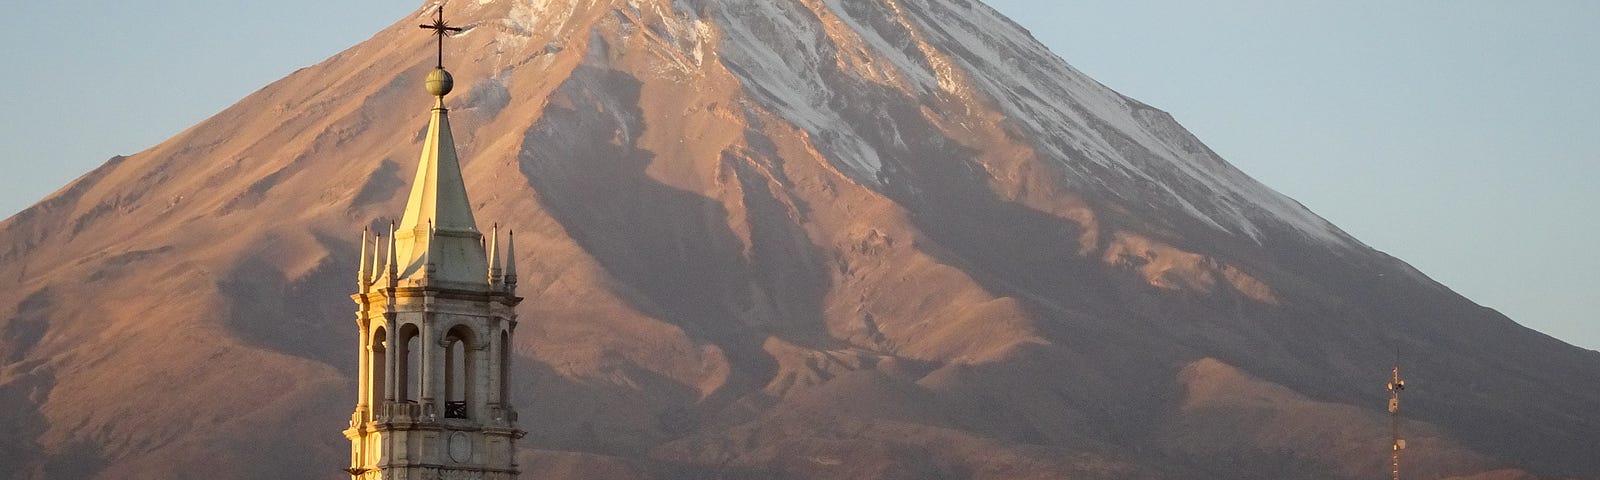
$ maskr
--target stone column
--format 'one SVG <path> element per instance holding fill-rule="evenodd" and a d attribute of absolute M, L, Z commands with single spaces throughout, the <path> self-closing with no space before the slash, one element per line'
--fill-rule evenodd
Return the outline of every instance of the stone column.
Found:
<path fill-rule="evenodd" d="M 485 334 L 488 345 L 486 358 L 482 359 L 486 367 L 482 369 L 487 372 L 487 388 L 483 395 L 486 404 L 490 404 L 498 406 L 504 404 L 500 394 L 501 380 L 501 351 L 503 347 L 500 343 L 499 325 L 501 319 L 493 318 L 489 325 L 489 329 Z"/>
<path fill-rule="evenodd" d="M 418 370 L 420 386 L 419 393 L 419 402 L 423 407 L 424 415 L 428 412 L 443 412 L 434 404 L 437 382 L 434 377 L 440 369 L 436 368 L 434 363 L 442 357 L 436 351 L 440 349 L 436 344 L 436 331 L 438 319 L 434 313 L 425 311 L 423 325 L 420 331 L 421 338 L 419 344 L 421 351 L 419 355 L 420 366 Z"/>
<path fill-rule="evenodd" d="M 382 393 L 384 402 L 395 400 L 400 397 L 397 393 L 401 383 L 397 374 L 399 365 L 397 360 L 398 352 L 397 343 L 399 338 L 397 330 L 392 323 L 386 331 L 385 359 L 385 387 Z"/>
<path fill-rule="evenodd" d="M 358 349 L 358 400 L 357 407 L 359 411 L 361 407 L 370 405 L 369 395 L 372 376 L 369 371 L 371 367 L 370 363 L 372 338 L 371 337 L 370 319 L 364 318 L 360 334 L 360 345 Z"/>

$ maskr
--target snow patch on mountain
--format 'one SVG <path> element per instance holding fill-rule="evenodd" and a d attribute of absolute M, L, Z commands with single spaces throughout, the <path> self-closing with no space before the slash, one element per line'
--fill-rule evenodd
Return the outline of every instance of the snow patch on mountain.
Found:
<path fill-rule="evenodd" d="M 1278 222 L 1326 244 L 1347 245 L 1354 241 L 1295 202 L 1271 190 L 1226 164 L 1162 113 L 1132 101 L 1078 72 L 996 11 L 976 2 L 941 0 L 900 0 L 885 2 L 890 14 L 872 11 L 878 5 L 848 5 L 846 0 L 817 0 L 807 12 L 803 2 L 708 2 L 727 30 L 721 46 L 726 65 L 744 80 L 763 104 L 812 134 L 844 169 L 863 181 L 882 182 L 882 160 L 873 146 L 843 126 L 849 124 L 825 106 L 839 95 L 821 73 L 825 62 L 845 63 L 854 52 L 836 52 L 836 46 L 852 43 L 829 38 L 826 22 L 836 19 L 854 33 L 885 83 L 896 84 L 916 95 L 944 92 L 964 94 L 974 86 L 1032 134 L 1038 153 L 1072 173 L 1080 187 L 1092 188 L 1133 205 L 1149 204 L 1157 211 L 1174 208 L 1217 230 L 1263 241 L 1262 222 Z M 953 54 L 954 66 L 937 57 L 919 56 L 871 15 L 889 15 L 915 23 L 912 34 Z M 970 87 L 949 73 L 955 68 L 965 71 Z"/>
<path fill-rule="evenodd" d="M 762 104 L 809 133 L 819 146 L 859 180 L 874 184 L 880 183 L 883 161 L 874 147 L 850 128 L 850 124 L 835 111 L 824 107 L 836 95 L 821 75 L 821 64 L 834 61 L 830 40 L 816 22 L 813 14 L 800 8 L 800 2 L 760 2 L 728 1 L 709 9 L 716 18 L 714 23 L 724 27 L 720 49 L 725 65 L 743 80 Z"/>
<path fill-rule="evenodd" d="M 670 67 L 686 72 L 703 66 L 711 55 L 743 82 L 755 103 L 804 130 L 837 167 L 860 182 L 881 186 L 885 181 L 883 154 L 874 144 L 861 136 L 830 102 L 859 101 L 828 78 L 831 68 L 855 73 L 867 81 L 903 89 L 912 95 L 952 95 L 991 102 L 1030 135 L 1037 154 L 1064 169 L 1075 186 L 1156 211 L 1176 210 L 1216 230 L 1262 242 L 1268 230 L 1289 230 L 1330 246 L 1356 246 L 1358 242 L 1296 202 L 1268 188 L 1223 161 L 1164 113 L 1122 96 L 1071 67 L 1023 29 L 983 3 L 966 0 L 884 0 L 881 4 L 836 0 L 752 1 L 740 0 L 672 0 L 660 3 L 631 0 L 615 4 L 616 12 L 635 21 L 647 9 L 663 20 L 660 40 L 679 51 L 662 52 Z M 528 41 L 534 32 L 549 31 L 558 38 L 584 2 L 577 0 L 514 0 L 496 43 L 511 45 Z M 922 41 L 950 55 L 924 55 L 915 48 Z M 884 132 L 892 143 L 896 132 Z"/>
<path fill-rule="evenodd" d="M 1260 222 L 1280 221 L 1311 238 L 1333 245 L 1345 245 L 1355 242 L 1335 227 L 1292 200 L 1268 188 L 1222 161 L 1164 114 L 1127 99 L 1068 65 L 1025 31 L 989 7 L 976 2 L 941 0 L 901 0 L 926 35 L 944 37 L 935 44 L 957 46 L 972 54 L 956 57 L 971 77 L 1014 119 L 1021 122 L 1034 134 L 1043 155 L 1088 179 L 1098 175 L 1078 162 L 1086 160 L 1103 169 L 1114 170 L 1136 181 L 1160 185 L 1165 198 L 1143 199 L 1180 208 L 1200 221 L 1228 232 L 1262 241 Z M 1130 198 L 1125 185 L 1098 185 L 1107 193 L 1137 204 L 1140 198 Z M 1159 158 L 1138 158 L 1144 151 Z"/>

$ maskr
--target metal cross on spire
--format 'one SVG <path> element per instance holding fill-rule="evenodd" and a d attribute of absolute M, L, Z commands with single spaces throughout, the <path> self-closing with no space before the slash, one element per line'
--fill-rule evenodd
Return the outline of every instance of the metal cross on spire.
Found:
<path fill-rule="evenodd" d="M 438 62 L 437 67 L 442 69 L 443 49 L 444 38 L 449 34 L 463 31 L 463 28 L 454 27 L 447 24 L 443 18 L 443 14 L 445 2 L 441 1 L 438 6 L 433 24 L 418 25 L 420 28 L 434 30 L 434 35 L 438 37 Z"/>

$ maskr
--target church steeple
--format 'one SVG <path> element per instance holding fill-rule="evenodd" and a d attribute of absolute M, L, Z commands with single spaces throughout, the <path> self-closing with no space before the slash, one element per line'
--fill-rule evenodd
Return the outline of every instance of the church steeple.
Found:
<path fill-rule="evenodd" d="M 482 235 L 478 230 L 467 194 L 445 104 L 445 98 L 453 89 L 453 77 L 442 67 L 437 67 L 427 76 L 426 87 L 436 100 L 407 206 L 397 233 L 400 250 L 398 254 L 401 265 L 399 276 L 403 284 L 435 284 L 459 287 L 479 283 L 488 275 Z M 455 29 L 440 22 L 425 28 L 438 28 L 441 33 Z M 426 265 L 429 260 L 438 267 L 430 279 Z M 438 257 L 428 259 L 430 251 Z"/>
<path fill-rule="evenodd" d="M 462 177 L 444 100 L 453 88 L 453 78 L 442 66 L 442 43 L 447 33 L 461 30 L 444 23 L 442 3 L 433 24 L 422 26 L 439 34 L 441 65 L 428 74 L 426 86 L 436 101 L 406 210 L 398 227 L 391 223 L 386 251 L 379 240 L 362 235 L 362 256 L 357 274 L 360 284 L 354 298 L 359 307 L 357 323 L 361 330 L 358 402 L 345 435 L 353 442 L 349 473 L 357 479 L 467 478 L 501 480 L 516 479 L 515 440 L 523 435 L 509 397 L 510 342 L 516 326 L 515 261 L 509 245 L 503 274 L 497 239 L 487 243 L 477 227 Z"/>

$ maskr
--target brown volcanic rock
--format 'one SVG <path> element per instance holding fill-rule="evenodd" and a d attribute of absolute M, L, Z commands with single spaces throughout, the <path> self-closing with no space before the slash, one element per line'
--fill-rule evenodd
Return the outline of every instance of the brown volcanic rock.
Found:
<path fill-rule="evenodd" d="M 516 229 L 522 279 L 516 393 L 525 429 L 524 475 L 534 478 L 1360 478 L 1384 475 L 1387 446 L 1382 383 L 1397 346 L 1405 350 L 1410 467 L 1419 475 L 1497 478 L 1594 475 L 1600 468 L 1600 356 L 1524 329 L 1355 240 L 1228 166 L 1162 112 L 1120 96 L 1068 67 L 993 10 L 969 0 L 661 0 L 576 2 L 489 0 L 451 5 L 468 30 L 449 43 L 459 87 L 449 101 L 477 218 Z M 430 100 L 420 88 L 430 46 L 409 17 L 355 48 L 287 77 L 150 151 L 116 158 L 0 226 L 0 278 L 17 279 L 0 297 L 0 466 L 20 478 L 340 478 L 347 443 L 339 435 L 354 399 L 351 316 L 358 229 L 399 215 Z"/>

